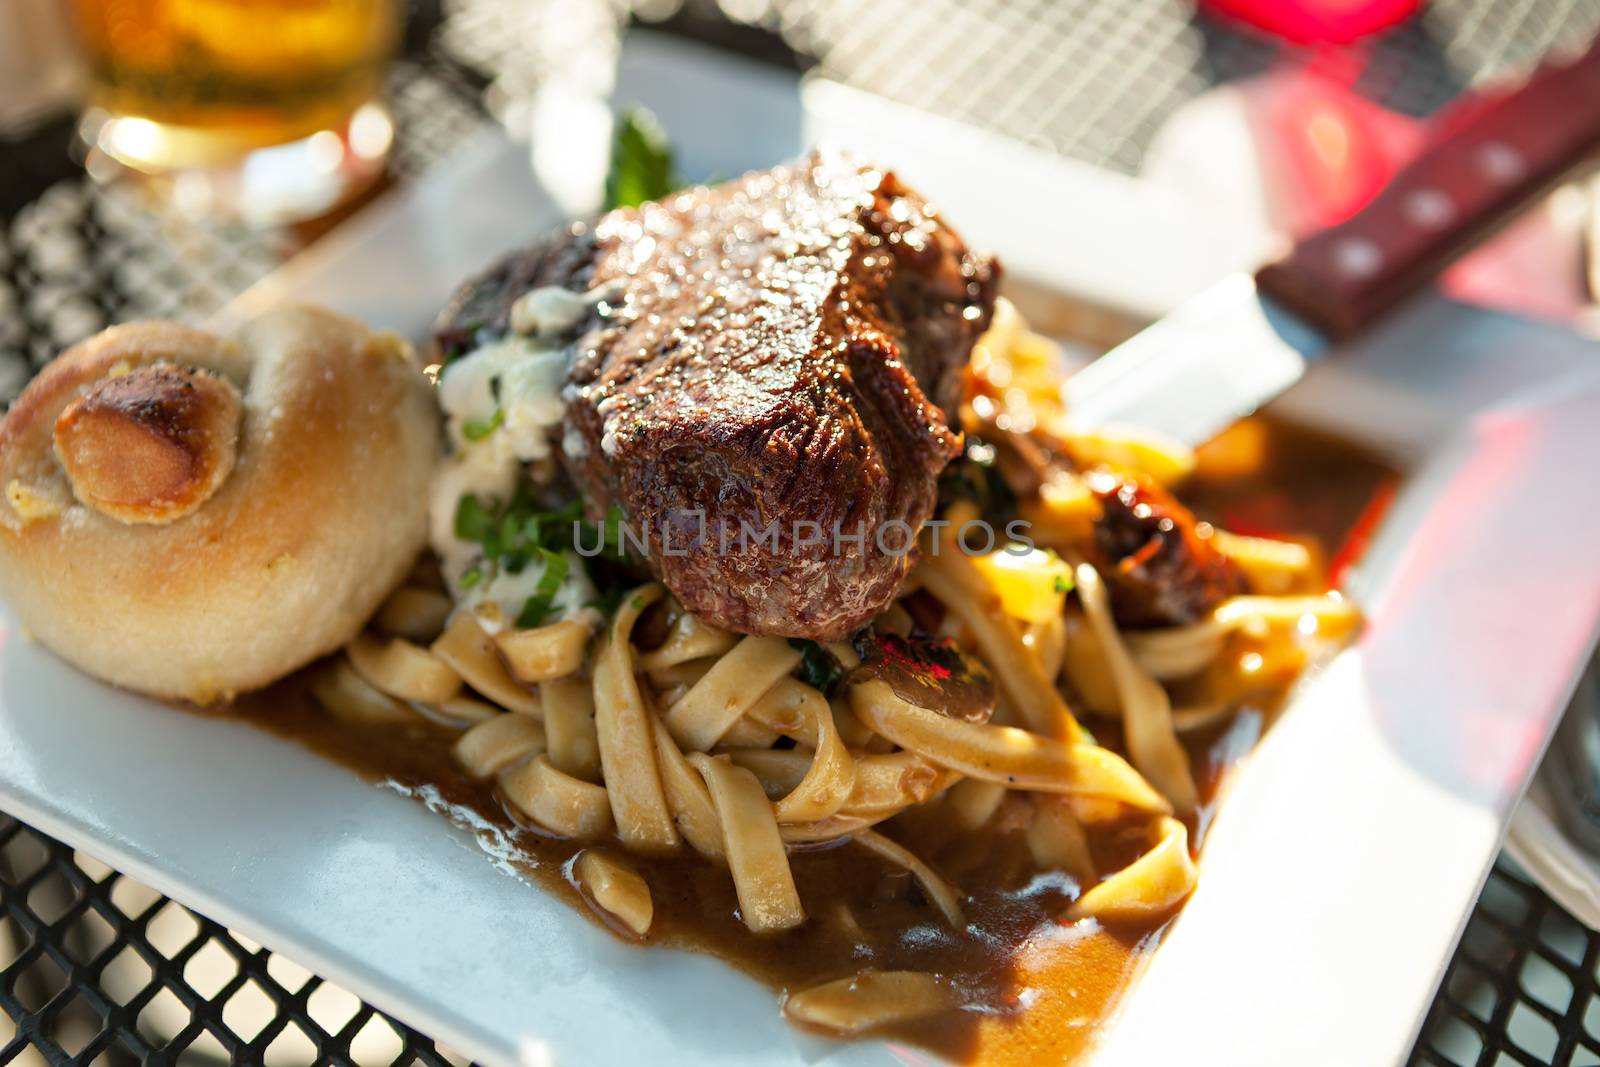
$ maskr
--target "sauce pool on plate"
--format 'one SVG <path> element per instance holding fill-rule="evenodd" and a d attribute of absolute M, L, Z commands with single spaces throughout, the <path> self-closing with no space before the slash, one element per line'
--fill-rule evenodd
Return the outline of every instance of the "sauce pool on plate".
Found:
<path fill-rule="evenodd" d="M 802 989 L 869 969 L 932 972 L 950 979 L 966 1008 L 874 1032 L 960 1061 L 1059 1064 L 1082 1053 L 1158 942 L 1168 921 L 1121 927 L 1059 918 L 1078 890 L 1066 875 L 1032 874 L 1020 818 L 1008 826 L 1004 804 L 981 831 L 952 835 L 946 823 L 926 830 L 938 836 L 939 867 L 966 895 L 967 930 L 957 935 L 935 921 L 908 872 L 848 842 L 793 850 L 790 866 L 809 920 L 792 932 L 753 937 L 738 916 L 738 899 L 725 871 L 692 854 L 668 858 L 631 857 L 652 888 L 656 916 L 644 944 L 708 951 L 779 992 Z M 1200 516 L 1237 532 L 1312 540 L 1327 547 L 1332 575 L 1358 554 L 1394 492 L 1399 475 L 1382 460 L 1346 442 L 1271 419 L 1247 419 L 1199 450 L 1199 468 L 1180 495 Z M 496 848 L 512 847 L 512 862 L 527 878 L 632 941 L 633 937 L 586 903 L 567 871 L 584 843 L 552 838 L 516 819 L 490 784 L 468 778 L 450 755 L 459 731 L 420 717 L 407 724 L 360 725 L 336 719 L 315 705 L 302 675 L 239 701 L 230 713 L 447 813 L 463 827 L 487 824 L 500 832 Z M 1188 829 L 1198 849 L 1228 772 L 1281 703 L 1281 690 L 1223 723 L 1185 738 L 1204 804 Z M 1095 834 L 1096 858 L 1115 868 L 1122 843 L 1115 826 Z M 896 836 L 916 851 L 919 829 L 912 817 Z M 1129 839 L 1128 858 L 1141 846 Z"/>

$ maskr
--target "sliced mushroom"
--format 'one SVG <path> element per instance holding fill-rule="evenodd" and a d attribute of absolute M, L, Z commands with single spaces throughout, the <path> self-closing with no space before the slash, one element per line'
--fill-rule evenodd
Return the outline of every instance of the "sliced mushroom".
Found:
<path fill-rule="evenodd" d="M 583 897 L 612 928 L 620 927 L 635 938 L 643 938 L 648 934 L 654 915 L 653 901 L 648 884 L 626 860 L 612 851 L 598 848 L 587 848 L 578 854 L 572 868 L 572 876 Z"/>
<path fill-rule="evenodd" d="M 791 1021 L 838 1035 L 852 1035 L 885 1026 L 933 1015 L 959 1007 L 960 999 L 948 980 L 939 975 L 910 971 L 867 971 L 792 993 L 785 1000 L 783 1012 Z"/>
<path fill-rule="evenodd" d="M 870 635 L 857 644 L 863 660 L 846 678 L 852 686 L 872 680 L 882 681 L 900 698 L 913 705 L 938 712 L 946 717 L 972 723 L 986 723 L 996 707 L 996 689 L 992 676 L 978 660 L 963 653 L 952 640 L 941 638 L 907 638 L 892 634 Z"/>

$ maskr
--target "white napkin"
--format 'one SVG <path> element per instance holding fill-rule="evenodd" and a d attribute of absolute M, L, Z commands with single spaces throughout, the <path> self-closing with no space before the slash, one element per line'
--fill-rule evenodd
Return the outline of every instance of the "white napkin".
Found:
<path fill-rule="evenodd" d="M 1549 896 L 1590 929 L 1600 931 L 1600 858 L 1571 841 L 1563 830 L 1546 781 L 1547 767 L 1542 767 L 1514 816 L 1506 840 L 1506 849 L 1528 874 Z"/>

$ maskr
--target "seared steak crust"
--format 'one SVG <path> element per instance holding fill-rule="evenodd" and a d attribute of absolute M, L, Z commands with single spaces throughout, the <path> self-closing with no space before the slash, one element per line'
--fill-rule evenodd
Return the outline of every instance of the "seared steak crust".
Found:
<path fill-rule="evenodd" d="M 504 331 L 504 305 L 534 284 L 607 291 L 604 313 L 580 343 L 567 375 L 566 463 L 593 512 L 621 503 L 632 525 L 651 534 L 650 565 L 686 608 L 714 624 L 740 632 L 836 639 L 851 634 L 890 602 L 914 556 L 904 546 L 934 507 L 937 474 L 959 450 L 959 434 L 946 416 L 960 394 L 960 369 L 991 314 L 997 268 L 970 252 L 925 203 L 889 173 L 824 153 L 797 163 L 606 215 L 589 232 L 579 229 L 499 267 L 466 292 L 442 331 L 442 341 L 476 329 Z"/>
<path fill-rule="evenodd" d="M 586 226 L 577 224 L 530 247 L 509 254 L 459 288 L 440 315 L 434 333 L 440 359 L 449 360 L 509 333 L 512 304 L 521 296 L 535 287 L 554 286 L 584 292 L 586 279 L 593 272 L 595 249 L 593 237 Z"/>

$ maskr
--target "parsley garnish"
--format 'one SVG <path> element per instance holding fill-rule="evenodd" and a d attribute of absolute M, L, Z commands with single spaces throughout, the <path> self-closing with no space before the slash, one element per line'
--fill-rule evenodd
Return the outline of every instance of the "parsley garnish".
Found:
<path fill-rule="evenodd" d="M 536 550 L 544 565 L 544 569 L 535 588 L 535 592 L 527 599 L 516 620 L 516 626 L 520 628 L 531 628 L 541 624 L 550 612 L 555 598 L 566 578 L 569 570 L 568 556 L 563 552 L 557 552 L 541 547 Z"/>
<path fill-rule="evenodd" d="M 486 558 L 498 557 L 498 543 L 491 544 L 491 539 L 498 528 L 493 516 L 473 494 L 464 494 L 458 502 L 453 530 L 458 538 L 479 544 L 483 547 Z"/>
<path fill-rule="evenodd" d="M 497 407 L 489 419 L 471 419 L 462 424 L 462 433 L 468 442 L 479 442 L 504 424 L 505 414 L 504 409 Z"/>
<path fill-rule="evenodd" d="M 596 529 L 593 524 L 584 522 L 584 545 L 597 543 L 591 539 L 591 535 L 598 538 L 601 548 L 598 555 L 614 562 L 626 562 L 628 557 L 622 539 L 621 528 L 627 517 L 621 506 L 613 502 L 610 506 L 605 517 Z"/>
<path fill-rule="evenodd" d="M 995 449 L 969 434 L 964 454 L 946 466 L 938 480 L 939 511 L 952 500 L 965 499 L 974 502 L 983 516 L 993 522 L 1003 523 L 1016 516 L 1017 500 L 995 463 Z"/>
<path fill-rule="evenodd" d="M 576 499 L 557 509 L 541 508 L 523 487 L 505 504 L 468 493 L 459 499 L 455 517 L 456 537 L 480 546 L 484 563 L 506 573 L 519 574 L 537 558 L 546 566 L 534 593 L 524 605 L 516 624 L 530 627 L 549 614 L 555 597 L 572 564 L 566 553 L 583 546 L 583 566 L 601 595 L 593 605 L 609 616 L 614 612 L 625 591 L 637 584 L 637 576 L 630 573 L 620 531 L 626 515 L 615 503 L 598 525 L 583 518 L 582 502 Z M 464 589 L 482 580 L 482 570 L 474 568 L 460 580 Z"/>
<path fill-rule="evenodd" d="M 673 152 L 656 116 L 642 107 L 633 107 L 618 117 L 605 189 L 605 210 L 621 207 L 631 207 L 666 196 L 684 184 L 675 169 Z"/>
<path fill-rule="evenodd" d="M 611 618 L 621 606 L 621 602 L 626 589 L 625 583 L 616 582 L 603 589 L 598 597 L 584 605 L 599 611 L 605 618 Z"/>
<path fill-rule="evenodd" d="M 794 673 L 801 680 L 822 692 L 827 697 L 832 697 L 844 673 L 843 667 L 824 647 L 814 640 L 797 638 L 789 638 L 789 644 L 803 653 Z"/>
<path fill-rule="evenodd" d="M 581 518 L 581 504 L 575 501 L 560 509 L 542 510 L 524 490 L 519 489 L 509 502 L 498 503 L 491 499 L 487 502 L 473 494 L 464 494 L 458 502 L 454 526 L 456 537 L 480 545 L 484 559 L 514 573 L 519 573 L 540 548 L 561 551 L 573 547 L 573 523 Z"/>

